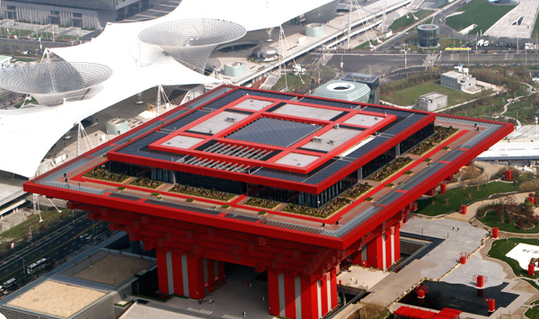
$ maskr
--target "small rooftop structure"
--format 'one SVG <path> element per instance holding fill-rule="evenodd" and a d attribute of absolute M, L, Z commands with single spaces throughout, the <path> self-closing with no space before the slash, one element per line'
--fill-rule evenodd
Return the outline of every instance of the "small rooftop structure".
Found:
<path fill-rule="evenodd" d="M 371 91 L 367 84 L 356 82 L 357 83 L 352 83 L 348 81 L 336 80 L 332 80 L 321 86 L 316 89 L 313 93 L 314 96 L 336 99 L 365 103 L 369 102 L 369 95 Z"/>
<path fill-rule="evenodd" d="M 451 71 L 441 74 L 441 85 L 447 87 L 461 91 L 471 91 L 475 89 L 476 85 L 476 79 L 472 76 L 466 72 L 466 69 L 462 69 L 458 71 Z"/>
<path fill-rule="evenodd" d="M 435 111 L 447 107 L 448 100 L 447 95 L 442 94 L 434 91 L 423 95 L 419 97 L 419 98 L 416 102 L 416 108 L 420 110 L 427 111 Z"/>

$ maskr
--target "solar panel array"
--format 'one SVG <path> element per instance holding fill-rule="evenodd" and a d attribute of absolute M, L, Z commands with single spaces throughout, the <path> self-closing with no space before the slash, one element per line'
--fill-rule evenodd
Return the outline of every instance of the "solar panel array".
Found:
<path fill-rule="evenodd" d="M 211 112 L 208 110 L 196 110 L 194 112 L 184 116 L 169 124 L 161 128 L 161 130 L 165 131 L 172 132 L 185 126 L 209 114 Z"/>
<path fill-rule="evenodd" d="M 269 118 L 261 118 L 252 122 L 233 133 L 227 136 L 227 138 L 232 139 L 239 140 L 247 142 L 286 147 L 291 145 L 320 129 L 323 126 L 305 123 Z"/>
<path fill-rule="evenodd" d="M 326 100 L 314 98 L 312 97 L 305 97 L 298 100 L 305 103 L 335 107 L 350 109 L 361 108 L 361 104 L 343 102 Z"/>
<path fill-rule="evenodd" d="M 365 155 L 379 146 L 383 143 L 389 140 L 389 137 L 377 136 L 370 141 L 364 145 L 357 149 L 352 152 L 345 157 L 349 158 L 358 159 Z"/>

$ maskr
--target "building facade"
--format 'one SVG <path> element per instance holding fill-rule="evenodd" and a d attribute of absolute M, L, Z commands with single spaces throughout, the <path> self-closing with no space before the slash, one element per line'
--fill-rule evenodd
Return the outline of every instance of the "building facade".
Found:
<path fill-rule="evenodd" d="M 174 294 L 199 299 L 226 283 L 224 262 L 252 267 L 258 272 L 267 272 L 269 313 L 276 316 L 307 319 L 323 317 L 338 306 L 336 277 L 342 264 L 352 263 L 386 270 L 400 261 L 400 229 L 417 205 L 413 202 L 423 194 L 434 195 L 438 185 L 512 130 L 512 124 L 451 116 L 293 94 L 226 86 L 221 86 L 179 108 L 173 110 L 25 184 L 25 190 L 68 200 L 70 208 L 87 210 L 89 219 L 108 221 L 110 229 L 126 231 L 132 241 L 142 241 L 146 249 L 156 249 L 160 292 L 164 295 Z M 414 155 L 408 152 L 429 138 L 435 138 L 436 146 L 424 155 Z"/>
<path fill-rule="evenodd" d="M 2 1 L 0 8 L 0 14 L 2 18 L 44 24 L 52 24 L 77 27 L 88 29 L 99 29 L 105 26 L 107 22 L 119 21 L 166 1 L 167 0 L 142 0 L 130 1 L 122 0 L 118 1 L 114 0 L 13 0 L 9 1 Z"/>

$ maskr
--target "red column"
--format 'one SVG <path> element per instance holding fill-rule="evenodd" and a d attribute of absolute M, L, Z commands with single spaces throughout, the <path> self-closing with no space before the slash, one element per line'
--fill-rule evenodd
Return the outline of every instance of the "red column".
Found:
<path fill-rule="evenodd" d="M 305 276 L 301 276 L 300 283 L 301 281 L 301 291 L 302 319 L 312 318 L 315 319 L 321 318 L 318 314 L 317 283 L 316 279 L 313 279 L 312 276 Z M 296 318 L 295 314 L 293 318 Z"/>
<path fill-rule="evenodd" d="M 294 273 L 285 272 L 284 275 L 284 279 L 285 301 L 285 313 L 287 317 L 291 317 L 291 315 L 295 316 L 296 312 L 296 307 L 295 298 L 296 300 L 295 291 L 296 287 L 295 286 L 295 277 Z"/>
<path fill-rule="evenodd" d="M 394 241 L 394 250 L 395 262 L 397 262 L 400 258 L 400 229 L 401 225 L 400 223 L 395 226 Z"/>
<path fill-rule="evenodd" d="M 181 296 L 186 296 L 186 292 L 184 290 L 184 277 L 182 271 L 182 256 L 180 250 L 172 250 L 172 262 L 173 274 L 174 294 Z"/>
<path fill-rule="evenodd" d="M 505 179 L 508 181 L 512 180 L 512 170 L 506 170 L 505 175 Z"/>
<path fill-rule="evenodd" d="M 268 292 L 269 310 L 270 314 L 276 316 L 280 316 L 279 301 L 279 289 L 278 274 L 277 270 L 270 269 L 266 272 L 268 272 Z"/>
<path fill-rule="evenodd" d="M 329 272 L 330 274 L 330 280 L 331 296 L 330 301 L 331 299 L 331 308 L 334 309 L 338 304 L 337 285 L 337 270 L 338 269 L 334 268 Z"/>
<path fill-rule="evenodd" d="M 370 267 L 382 269 L 383 267 L 383 259 L 382 255 L 383 251 L 382 248 L 383 242 L 382 235 L 380 234 L 367 244 L 367 265 Z"/>
<path fill-rule="evenodd" d="M 445 183 L 441 183 L 443 184 L 440 184 L 440 192 L 441 194 L 445 194 L 446 193 L 447 185 Z"/>
<path fill-rule="evenodd" d="M 160 248 L 156 248 L 156 252 L 158 271 L 159 291 L 164 294 L 169 294 L 168 275 L 166 256 L 166 252 L 165 248 L 159 247 Z"/>
<path fill-rule="evenodd" d="M 394 227 L 392 227 L 386 231 L 385 234 L 386 239 L 385 243 L 386 249 L 386 264 L 385 264 L 383 269 L 385 269 L 389 268 L 392 264 L 392 256 L 393 258 L 392 249 L 392 242 L 393 242 L 392 238 L 392 234 L 394 231 Z"/>
<path fill-rule="evenodd" d="M 204 287 L 205 283 L 204 281 L 204 277 L 203 258 L 197 258 L 191 253 L 187 253 L 187 258 L 189 285 L 189 298 L 199 299 L 205 296 L 205 291 Z"/>

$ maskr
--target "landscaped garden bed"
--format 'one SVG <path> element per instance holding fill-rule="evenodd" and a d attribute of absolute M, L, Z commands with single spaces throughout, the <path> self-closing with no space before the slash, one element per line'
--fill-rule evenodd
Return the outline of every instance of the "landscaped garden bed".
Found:
<path fill-rule="evenodd" d="M 369 179 L 375 181 L 380 182 L 384 180 L 408 164 L 413 161 L 410 157 L 401 157 L 389 163 L 378 171 L 370 176 Z"/>
<path fill-rule="evenodd" d="M 417 155 L 422 155 L 426 153 L 426 152 L 430 150 L 436 145 L 429 141 L 428 142 L 422 143 L 418 145 L 409 152 L 410 154 Z"/>
<path fill-rule="evenodd" d="M 193 187 L 188 185 L 176 184 L 173 188 L 168 191 L 202 197 L 220 200 L 224 201 L 228 201 L 236 196 L 235 194 L 212 190 L 197 187 Z"/>
<path fill-rule="evenodd" d="M 263 199 L 254 197 L 252 197 L 244 203 L 247 205 L 261 207 L 265 208 L 272 209 L 276 207 L 281 203 L 279 202 L 267 199 Z"/>
<path fill-rule="evenodd" d="M 341 197 L 332 200 L 322 207 L 320 208 L 316 208 L 289 203 L 283 210 L 284 211 L 291 212 L 299 214 L 309 215 L 319 217 L 326 217 L 332 214 L 340 209 L 346 205 L 350 202 L 349 200 Z"/>
<path fill-rule="evenodd" d="M 155 189 L 159 187 L 165 183 L 161 181 L 157 181 L 144 177 L 140 177 L 130 183 L 130 185 L 140 186 L 143 187 Z"/>
<path fill-rule="evenodd" d="M 452 126 L 448 127 L 440 126 L 435 126 L 435 134 L 431 137 L 429 139 L 430 142 L 439 143 L 443 141 L 458 131 L 458 129 L 452 127 Z"/>
<path fill-rule="evenodd" d="M 95 167 L 95 168 L 83 174 L 84 177 L 109 181 L 120 183 L 125 182 L 128 178 L 129 180 L 129 176 L 122 174 L 113 173 L 111 172 L 107 169 L 103 167 Z"/>
<path fill-rule="evenodd" d="M 356 199 L 358 198 L 370 189 L 373 187 L 367 183 L 363 183 L 365 184 L 358 184 L 354 186 L 342 196 L 346 197 Z"/>

